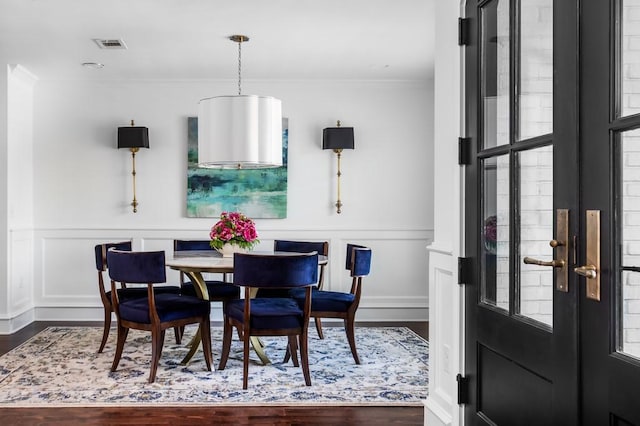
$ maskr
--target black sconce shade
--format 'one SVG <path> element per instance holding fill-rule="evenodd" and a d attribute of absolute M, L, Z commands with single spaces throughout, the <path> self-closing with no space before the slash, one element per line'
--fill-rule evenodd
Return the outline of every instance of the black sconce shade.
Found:
<path fill-rule="evenodd" d="M 132 126 L 128 127 L 118 127 L 118 149 L 123 148 L 149 148 L 149 144 L 148 127 L 143 127 Z"/>
<path fill-rule="evenodd" d="M 354 149 L 354 134 L 353 127 L 332 127 L 323 129 L 323 134 L 322 149 Z"/>

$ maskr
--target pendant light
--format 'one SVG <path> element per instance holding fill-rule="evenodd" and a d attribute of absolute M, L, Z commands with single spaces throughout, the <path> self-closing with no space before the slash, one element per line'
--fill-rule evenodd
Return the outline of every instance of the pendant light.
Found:
<path fill-rule="evenodd" d="M 242 43 L 249 42 L 249 37 L 242 35 L 234 35 L 228 38 L 238 44 L 238 96 L 219 96 L 201 99 L 198 108 L 198 168 L 231 168 L 235 169 L 254 168 L 268 168 L 282 166 L 282 124 L 281 101 L 272 97 L 253 95 L 242 95 L 241 82 L 241 51 Z"/>

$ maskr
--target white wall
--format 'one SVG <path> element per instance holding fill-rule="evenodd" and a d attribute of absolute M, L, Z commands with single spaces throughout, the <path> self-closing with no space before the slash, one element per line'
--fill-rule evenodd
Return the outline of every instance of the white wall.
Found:
<path fill-rule="evenodd" d="M 448 425 L 459 425 L 463 423 L 462 412 L 457 403 L 456 375 L 464 372 L 464 290 L 457 282 L 457 257 L 461 256 L 463 228 L 461 216 L 464 206 L 462 197 L 463 191 L 462 167 L 457 164 L 457 138 L 464 135 L 462 127 L 462 50 L 457 44 L 457 21 L 465 1 L 436 1 L 435 86 L 434 101 L 435 105 L 434 154 L 437 158 L 434 170 L 436 185 L 434 203 L 435 213 L 434 242 L 429 248 L 429 297 L 430 301 L 429 318 L 430 363 L 429 368 L 429 396 L 425 404 L 425 425 L 433 426 Z"/>
<path fill-rule="evenodd" d="M 172 238 L 206 238 L 215 219 L 185 217 L 187 116 L 195 116 L 199 98 L 232 93 L 236 86 L 230 81 L 127 81 L 85 82 L 40 80 L 35 95 L 33 168 L 34 194 L 34 299 L 36 319 L 101 319 L 92 250 L 94 243 L 133 238 L 135 248 L 144 249 L 170 248 Z M 243 92 L 275 96 L 283 100 L 283 115 L 289 117 L 289 179 L 287 220 L 256 220 L 263 247 L 269 247 L 273 238 L 330 239 L 330 266 L 327 286 L 346 290 L 348 278 L 343 268 L 344 244 L 355 241 L 373 247 L 374 259 L 359 311 L 358 320 L 427 320 L 428 308 L 426 246 L 433 238 L 433 81 L 418 82 L 244 81 Z M 343 214 L 335 213 L 335 153 L 321 150 L 321 128 L 335 125 L 337 119 L 355 128 L 355 150 L 343 153 L 342 170 Z M 117 127 L 128 125 L 130 118 L 150 130 L 150 148 L 136 155 L 138 214 L 131 213 L 131 154 L 115 148 Z"/>
<path fill-rule="evenodd" d="M 6 142 L 5 146 L 6 161 L 3 168 L 6 174 L 3 179 L 5 192 L 3 198 L 6 202 L 6 208 L 3 212 L 5 220 L 2 232 L 6 237 L 1 239 L 5 244 L 0 252 L 4 254 L 7 268 L 0 287 L 3 303 L 0 313 L 0 331 L 19 328 L 31 321 L 33 304 L 33 191 L 33 163 L 32 159 L 33 139 L 33 95 L 36 78 L 21 66 L 8 66 L 6 77 L 6 122 Z"/>
<path fill-rule="evenodd" d="M 4 66 L 0 68 L 0 295 L 6 295 L 8 291 L 8 225 L 8 216 L 7 218 L 8 206 L 7 192 L 8 186 L 8 122 L 8 105 L 9 67 Z M 8 297 L 0 297 L 0 321 L 8 317 Z"/>

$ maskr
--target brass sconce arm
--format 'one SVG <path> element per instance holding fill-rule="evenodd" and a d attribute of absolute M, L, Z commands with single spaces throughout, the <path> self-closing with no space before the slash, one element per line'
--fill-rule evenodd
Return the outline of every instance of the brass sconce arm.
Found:
<path fill-rule="evenodd" d="M 342 149 L 334 149 L 334 151 L 337 155 L 337 201 L 335 205 L 337 209 L 337 213 L 340 214 L 342 205 L 343 205 L 341 201 L 341 188 L 340 184 L 341 172 L 341 159 Z"/>
<path fill-rule="evenodd" d="M 136 154 L 139 150 L 139 148 L 134 148 L 133 146 L 130 150 L 132 154 L 132 172 L 133 194 L 133 200 L 131 204 L 133 208 L 133 212 L 136 213 L 138 204 L 136 197 L 136 179 L 135 158 Z"/>

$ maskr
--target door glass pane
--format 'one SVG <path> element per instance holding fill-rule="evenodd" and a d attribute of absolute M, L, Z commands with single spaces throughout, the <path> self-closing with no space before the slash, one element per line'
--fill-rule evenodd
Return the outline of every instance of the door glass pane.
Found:
<path fill-rule="evenodd" d="M 621 33 L 622 37 L 622 68 L 621 76 L 622 100 L 621 111 L 623 116 L 640 113 L 640 0 L 622 0 L 622 29 Z"/>
<path fill-rule="evenodd" d="M 519 251 L 520 255 L 519 264 L 520 271 L 519 278 L 519 314 L 552 326 L 553 322 L 553 268 L 522 263 L 525 256 L 544 261 L 551 261 L 553 257 L 553 250 L 549 243 L 553 238 L 554 213 L 553 208 L 553 153 L 551 145 L 545 147 L 524 151 L 518 154 L 519 162 L 519 204 L 520 210 L 519 224 L 520 244 Z"/>
<path fill-rule="evenodd" d="M 552 12 L 553 0 L 529 0 L 521 3 L 520 34 L 520 66 L 519 99 L 519 139 L 521 140 L 552 133 L 553 75 L 553 31 Z"/>
<path fill-rule="evenodd" d="M 504 155 L 487 159 L 482 162 L 483 178 L 483 225 L 481 231 L 481 301 L 508 311 L 509 307 L 509 220 L 510 216 L 509 205 L 509 155 Z"/>
<path fill-rule="evenodd" d="M 640 130 L 634 130 L 621 133 L 622 153 L 622 182 L 620 190 L 622 194 L 621 209 L 622 224 L 621 239 L 622 272 L 621 293 L 617 302 L 620 322 L 618 347 L 624 352 L 640 358 Z"/>
<path fill-rule="evenodd" d="M 487 3 L 481 10 L 481 66 L 482 80 L 481 89 L 482 95 L 483 147 L 486 148 L 509 143 L 509 130 L 510 116 L 509 111 L 510 61 L 509 48 L 509 1 L 494 0 Z"/>

